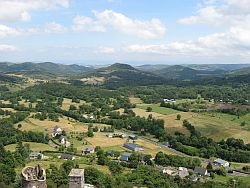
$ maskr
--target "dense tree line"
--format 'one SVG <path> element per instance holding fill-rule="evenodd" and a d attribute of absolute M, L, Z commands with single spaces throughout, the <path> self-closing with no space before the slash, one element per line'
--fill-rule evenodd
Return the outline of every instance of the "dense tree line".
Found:
<path fill-rule="evenodd" d="M 201 164 L 201 163 L 200 159 L 196 158 L 180 157 L 182 156 L 169 155 L 162 153 L 164 152 L 159 152 L 158 154 L 157 152 L 155 159 L 155 163 L 162 166 L 171 166 L 184 167 L 193 169 L 196 166 L 200 166 Z"/>
<path fill-rule="evenodd" d="M 182 98 L 189 99 L 195 99 L 199 95 L 206 99 L 214 99 L 216 102 L 221 100 L 225 101 L 233 100 L 234 103 L 246 103 L 246 100 L 250 101 L 250 93 L 248 92 L 250 89 L 250 85 L 246 84 L 247 85 L 228 86 L 224 85 L 220 86 L 210 85 L 202 85 L 180 86 L 163 85 L 159 86 L 147 86 L 129 87 L 119 88 L 119 91 L 140 97 L 145 103 L 160 103 L 165 98 L 184 99 Z"/>

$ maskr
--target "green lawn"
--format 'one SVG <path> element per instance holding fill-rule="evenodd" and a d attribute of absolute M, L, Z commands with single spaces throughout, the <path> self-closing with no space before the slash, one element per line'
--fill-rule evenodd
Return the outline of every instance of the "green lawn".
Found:
<path fill-rule="evenodd" d="M 236 182 L 240 182 L 241 184 L 241 186 L 236 186 L 239 188 L 245 188 L 250 185 L 250 177 L 237 177 L 227 176 L 229 175 L 225 176 L 221 176 L 215 175 L 215 177 L 214 181 L 224 183 L 228 182 L 231 178 L 232 179 L 236 180 Z"/>
<path fill-rule="evenodd" d="M 154 112 L 166 115 L 175 114 L 179 112 L 179 111 L 169 108 L 162 107 L 161 108 L 159 104 L 137 104 L 136 108 L 137 106 L 138 108 L 146 110 L 148 108 L 146 107 L 151 107 L 153 112 Z"/>
<path fill-rule="evenodd" d="M 23 142 L 23 144 L 29 144 L 30 146 L 30 150 L 33 151 L 56 151 L 56 149 L 52 147 L 47 144 L 38 143 L 32 142 Z M 18 144 L 12 144 L 5 146 L 5 149 L 11 151 L 11 152 L 15 151 L 16 145 Z"/>

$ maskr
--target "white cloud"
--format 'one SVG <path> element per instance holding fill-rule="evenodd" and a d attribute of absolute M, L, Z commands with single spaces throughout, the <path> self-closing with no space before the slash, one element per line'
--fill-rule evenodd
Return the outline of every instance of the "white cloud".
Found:
<path fill-rule="evenodd" d="M 92 18 L 83 16 L 77 16 L 73 19 L 73 23 L 72 30 L 78 32 L 86 32 L 84 31 L 93 32 L 105 32 L 106 30 L 106 29 L 100 22 L 96 21 L 95 22 Z"/>
<path fill-rule="evenodd" d="M 43 9 L 52 9 L 60 7 L 67 8 L 69 5 L 69 0 L 0 0 L 0 21 L 4 22 L 19 21 L 26 21 L 31 19 L 30 11 L 34 10 Z"/>
<path fill-rule="evenodd" d="M 5 25 L 0 25 L 0 37 L 12 36 L 16 36 L 21 34 L 21 32 L 17 29 L 9 27 Z"/>
<path fill-rule="evenodd" d="M 187 24 L 203 24 L 216 25 L 231 26 L 245 21 L 246 20 L 246 16 L 250 16 L 250 0 L 206 0 L 205 3 L 200 6 L 194 15 L 184 18 L 180 19 L 178 23 Z"/>
<path fill-rule="evenodd" d="M 19 49 L 15 47 L 15 46 L 3 44 L 0 44 L 0 52 L 5 52 L 16 51 Z"/>
<path fill-rule="evenodd" d="M 132 19 L 120 13 L 115 12 L 111 10 L 106 10 L 102 12 L 100 12 L 94 11 L 95 16 L 95 20 L 89 17 L 81 16 L 77 16 L 73 19 L 74 24 L 72 28 L 76 31 L 89 31 L 104 32 L 108 30 L 110 28 L 125 34 L 131 35 L 146 39 L 153 39 L 162 37 L 165 34 L 166 30 L 166 26 L 158 19 L 144 20 Z"/>
<path fill-rule="evenodd" d="M 47 23 L 45 26 L 44 32 L 45 31 L 47 33 L 63 33 L 67 31 L 67 28 L 60 24 L 55 22 L 49 22 L 51 23 Z"/>
<path fill-rule="evenodd" d="M 212 55 L 242 56 L 249 57 L 250 43 L 250 33 L 249 35 L 250 27 L 250 0 L 207 0 L 204 4 L 200 6 L 195 15 L 190 16 L 179 20 L 179 23 L 186 24 L 204 24 L 216 26 L 222 26 L 226 31 L 218 33 L 211 34 L 203 37 L 199 37 L 198 39 L 192 42 L 197 46 L 203 48 L 205 53 Z"/>
<path fill-rule="evenodd" d="M 170 56 L 179 54 L 186 55 L 198 55 L 202 53 L 204 49 L 195 44 L 191 42 L 175 42 L 167 44 L 148 45 L 130 45 L 126 47 L 125 46 L 125 51 L 135 53 L 148 53 L 162 55 Z"/>

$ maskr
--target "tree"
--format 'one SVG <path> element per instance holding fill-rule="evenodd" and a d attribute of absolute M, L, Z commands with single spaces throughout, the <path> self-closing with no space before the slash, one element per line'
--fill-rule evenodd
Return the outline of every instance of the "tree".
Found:
<path fill-rule="evenodd" d="M 207 168 L 207 169 L 209 172 L 213 170 L 213 167 L 211 163 L 208 163 Z"/>
<path fill-rule="evenodd" d="M 244 121 L 242 122 L 241 122 L 240 126 L 245 126 L 246 124 L 246 122 Z"/>
<path fill-rule="evenodd" d="M 68 161 L 64 162 L 61 166 L 62 170 L 66 172 L 66 174 L 69 174 L 71 170 L 75 167 L 75 163 L 72 161 Z"/>
<path fill-rule="evenodd" d="M 18 125 L 18 129 L 22 128 L 22 124 L 19 123 Z"/>
<path fill-rule="evenodd" d="M 146 111 L 148 112 L 152 112 L 152 107 L 147 107 Z"/>
<path fill-rule="evenodd" d="M 90 137 L 94 137 L 93 129 L 91 128 L 90 128 L 87 133 L 87 136 Z"/>
<path fill-rule="evenodd" d="M 224 176 L 228 175 L 227 174 L 227 172 L 225 168 L 223 167 L 222 167 L 220 168 L 215 172 L 219 175 Z"/>
<path fill-rule="evenodd" d="M 109 169 L 112 174 L 117 174 L 121 173 L 123 168 L 119 163 L 114 161 L 110 161 L 108 165 Z"/>
<path fill-rule="evenodd" d="M 176 119 L 179 120 L 181 119 L 181 115 L 179 114 L 177 114 Z"/>
<path fill-rule="evenodd" d="M 70 105 L 69 110 L 74 111 L 72 110 L 77 110 L 76 106 L 72 105 Z"/>
<path fill-rule="evenodd" d="M 116 150 L 114 156 L 117 160 L 118 158 L 121 154 L 121 152 L 117 151 Z"/>

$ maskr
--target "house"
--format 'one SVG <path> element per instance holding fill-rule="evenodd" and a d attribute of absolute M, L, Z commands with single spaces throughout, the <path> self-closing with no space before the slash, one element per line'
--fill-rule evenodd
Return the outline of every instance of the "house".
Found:
<path fill-rule="evenodd" d="M 129 159 L 129 158 L 132 154 L 133 153 L 124 152 L 120 158 L 118 159 L 121 161 L 127 162 Z"/>
<path fill-rule="evenodd" d="M 111 133 L 109 133 L 105 135 L 109 138 L 113 138 L 113 134 Z"/>
<path fill-rule="evenodd" d="M 208 173 L 207 169 L 196 166 L 194 170 L 194 173 L 201 175 L 208 175 Z"/>
<path fill-rule="evenodd" d="M 162 171 L 163 174 L 166 174 L 172 176 L 176 176 L 177 172 L 175 170 L 167 169 L 169 168 L 164 168 Z"/>
<path fill-rule="evenodd" d="M 175 103 L 177 101 L 174 99 L 163 99 L 164 102 L 170 102 Z"/>
<path fill-rule="evenodd" d="M 137 145 L 132 143 L 126 142 L 123 146 L 128 149 L 136 152 L 139 151 L 143 150 L 143 148 Z"/>
<path fill-rule="evenodd" d="M 180 178 L 184 178 L 188 176 L 189 176 L 189 174 L 188 169 L 183 167 L 179 167 L 178 170 L 178 175 Z"/>
<path fill-rule="evenodd" d="M 32 159 L 39 159 L 37 158 L 43 159 L 44 155 L 42 153 L 38 152 L 32 152 L 29 154 L 29 158 Z"/>
<path fill-rule="evenodd" d="M 83 147 L 82 154 L 86 154 L 84 155 L 88 154 L 91 154 L 95 152 L 95 149 L 92 147 L 85 147 L 84 149 Z"/>
<path fill-rule="evenodd" d="M 112 150 L 108 150 L 107 149 L 106 154 L 112 157 L 114 157 L 116 153 L 116 151 Z"/>
<path fill-rule="evenodd" d="M 52 137 L 55 137 L 62 134 L 62 132 L 61 128 L 60 128 L 57 126 L 56 125 L 53 129 Z"/>
<path fill-rule="evenodd" d="M 177 170 L 175 167 L 165 167 L 162 169 L 162 173 L 167 174 L 171 176 L 179 176 L 180 178 L 184 178 L 190 175 L 189 174 L 189 173 L 187 168 L 181 167 L 180 166 Z"/>
<path fill-rule="evenodd" d="M 133 140 L 137 140 L 138 138 L 138 136 L 136 135 L 131 134 L 130 133 L 129 138 Z"/>
<path fill-rule="evenodd" d="M 219 158 L 217 158 L 214 162 L 214 164 L 219 166 L 222 167 L 229 167 L 230 163 L 229 165 L 229 162 Z"/>
<path fill-rule="evenodd" d="M 62 153 L 60 156 L 61 159 L 68 160 L 73 160 L 76 158 L 74 156 L 70 154 Z"/>
<path fill-rule="evenodd" d="M 66 146 L 66 147 L 70 146 L 70 142 L 68 140 L 66 136 L 61 135 L 59 139 L 59 143 Z"/>

